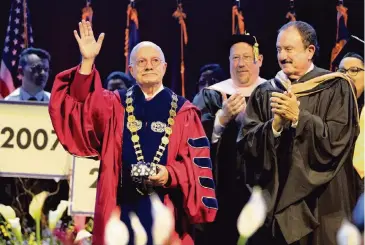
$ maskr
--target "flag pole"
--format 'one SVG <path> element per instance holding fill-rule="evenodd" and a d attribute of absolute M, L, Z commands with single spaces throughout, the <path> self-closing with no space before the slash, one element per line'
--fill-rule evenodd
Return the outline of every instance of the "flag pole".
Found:
<path fill-rule="evenodd" d="M 86 0 L 86 5 L 82 10 L 82 20 L 88 21 L 87 20 L 91 23 L 92 23 L 93 11 L 92 7 L 91 6 L 91 0 Z"/>
<path fill-rule="evenodd" d="M 183 10 L 182 4 L 181 0 L 177 0 L 177 8 L 173 14 L 173 18 L 174 17 L 179 21 L 180 27 L 180 43 L 181 61 L 180 68 L 181 78 L 181 82 L 182 90 L 181 88 L 182 96 L 185 97 L 185 73 L 184 54 L 184 45 L 187 45 L 188 41 L 188 37 L 187 33 L 186 22 L 185 24 L 186 15 Z"/>
<path fill-rule="evenodd" d="M 295 1 L 294 0 L 290 0 L 289 6 L 289 10 L 286 15 L 286 18 L 290 20 L 288 21 L 296 21 L 295 5 Z"/>
<path fill-rule="evenodd" d="M 332 50 L 331 54 L 330 65 L 330 70 L 333 71 L 336 69 L 332 65 L 332 63 L 345 45 L 349 36 L 347 29 L 348 13 L 347 14 L 348 9 L 344 6 L 344 1 L 342 0 L 338 0 L 336 8 L 337 12 L 337 24 L 336 41 L 335 45 Z M 340 26 L 343 25 L 342 27 L 343 27 L 341 30 Z"/>
<path fill-rule="evenodd" d="M 26 1 L 28 0 L 23 0 L 23 10 L 24 26 L 24 47 L 27 48 L 28 48 L 28 25 L 27 20 L 28 22 L 27 17 L 27 3 Z"/>
<path fill-rule="evenodd" d="M 132 20 L 135 24 L 137 29 L 139 28 L 138 13 L 136 9 L 135 8 L 135 0 L 130 0 L 130 2 L 127 7 L 127 16 L 125 34 L 124 52 L 125 60 L 125 73 L 128 74 L 129 72 L 129 57 L 130 53 L 129 46 L 130 38 L 129 40 L 130 34 L 130 23 Z"/>
<path fill-rule="evenodd" d="M 232 8 L 232 35 L 239 34 L 244 34 L 245 32 L 245 27 L 243 14 L 241 9 L 240 8 L 240 0 L 236 0 L 235 3 Z M 237 26 L 236 23 L 236 17 L 237 19 Z"/>

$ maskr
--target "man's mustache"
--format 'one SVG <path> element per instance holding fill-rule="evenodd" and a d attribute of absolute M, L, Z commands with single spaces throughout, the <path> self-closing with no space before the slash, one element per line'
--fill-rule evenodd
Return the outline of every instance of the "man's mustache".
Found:
<path fill-rule="evenodd" d="M 281 59 L 280 64 L 292 64 L 292 61 L 286 60 L 282 60 Z"/>

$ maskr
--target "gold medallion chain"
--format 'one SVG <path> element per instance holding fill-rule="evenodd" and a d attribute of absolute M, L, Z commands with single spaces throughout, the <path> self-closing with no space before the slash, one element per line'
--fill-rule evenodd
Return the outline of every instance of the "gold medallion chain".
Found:
<path fill-rule="evenodd" d="M 133 100 L 132 95 L 132 91 L 131 89 L 127 91 L 126 105 L 126 109 L 128 117 L 127 118 L 127 127 L 131 133 L 131 138 L 137 159 L 137 162 L 145 162 L 142 150 L 137 132 L 139 130 L 136 118 L 134 114 Z M 151 164 L 157 164 L 159 163 L 164 152 L 169 142 L 169 138 L 172 133 L 172 127 L 175 123 L 174 119 L 176 115 L 177 105 L 178 99 L 177 95 L 173 92 L 172 97 L 171 107 L 169 111 L 168 126 L 165 127 L 164 131 L 164 135 L 161 139 L 161 142 L 158 148 Z"/>

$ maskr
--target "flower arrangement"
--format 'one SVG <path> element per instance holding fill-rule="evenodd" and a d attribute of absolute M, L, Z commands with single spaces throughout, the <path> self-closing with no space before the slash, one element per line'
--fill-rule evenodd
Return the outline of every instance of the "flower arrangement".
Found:
<path fill-rule="evenodd" d="M 0 220 L 0 245 L 11 244 L 18 245 L 51 245 L 66 244 L 64 245 L 78 244 L 82 245 L 91 244 L 91 239 L 92 221 L 85 226 L 85 229 L 77 231 L 73 225 L 72 221 L 65 223 L 61 220 L 70 202 L 64 200 L 59 203 L 56 210 L 50 210 L 47 216 L 42 212 L 44 203 L 49 195 L 49 193 L 45 191 L 33 196 L 32 200 L 29 206 L 29 214 L 34 221 L 35 225 L 33 229 L 30 227 L 22 229 L 21 225 L 20 218 L 16 217 L 16 213 L 12 207 L 0 204 L 0 213 L 2 217 Z"/>
<path fill-rule="evenodd" d="M 93 228 L 93 220 L 91 219 L 84 225 L 77 227 L 77 221 L 63 222 L 62 218 L 70 202 L 64 200 L 59 203 L 56 210 L 50 210 L 47 216 L 42 212 L 43 206 L 45 201 L 50 194 L 47 192 L 42 192 L 34 196 L 29 206 L 29 213 L 35 223 L 35 229 L 28 228 L 24 229 L 21 228 L 20 221 L 12 207 L 0 204 L 0 212 L 2 219 L 0 219 L 0 245 L 11 244 L 18 245 L 56 245 L 60 244 L 69 245 L 90 245 L 92 236 L 91 232 Z M 259 187 L 254 187 L 253 192 L 249 201 L 242 210 L 237 222 L 237 227 L 241 236 L 237 245 L 244 245 L 250 236 L 251 236 L 260 228 L 264 221 L 266 216 L 266 205 Z M 154 219 L 152 230 L 152 235 L 155 244 L 175 245 L 180 243 L 173 237 L 174 218 L 171 210 L 162 203 L 159 197 L 155 195 L 151 195 L 152 210 L 152 215 Z M 106 226 L 105 235 L 105 244 L 112 245 L 116 244 L 120 245 L 129 243 L 129 234 L 125 224 L 120 219 L 120 211 L 117 207 L 113 212 Z M 132 228 L 134 232 L 134 243 L 137 245 L 145 245 L 147 242 L 147 235 L 136 214 L 130 213 L 130 217 Z"/>

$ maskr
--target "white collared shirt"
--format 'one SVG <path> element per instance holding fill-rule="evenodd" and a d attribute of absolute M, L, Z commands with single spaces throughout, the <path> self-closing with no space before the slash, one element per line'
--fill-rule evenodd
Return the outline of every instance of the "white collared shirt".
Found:
<path fill-rule="evenodd" d="M 160 92 L 164 89 L 164 87 L 161 83 L 161 85 L 155 92 L 152 96 L 147 95 L 141 88 L 141 90 L 143 93 L 146 99 L 147 100 L 151 100 L 153 98 Z"/>
<path fill-rule="evenodd" d="M 41 101 L 48 102 L 50 99 L 50 93 L 43 90 L 39 92 L 34 96 L 31 95 L 27 92 L 21 87 L 20 87 L 16 89 L 10 94 L 5 98 L 5 100 L 10 101 L 28 101 L 29 99 L 33 97 L 36 98 L 37 101 Z"/>

